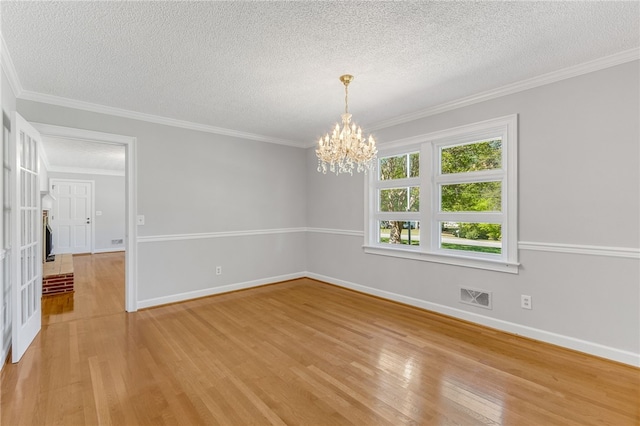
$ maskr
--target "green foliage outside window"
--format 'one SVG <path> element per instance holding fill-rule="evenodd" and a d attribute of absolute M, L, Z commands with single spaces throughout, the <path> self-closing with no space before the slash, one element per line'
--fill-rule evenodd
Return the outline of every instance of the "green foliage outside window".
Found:
<path fill-rule="evenodd" d="M 419 211 L 419 187 L 411 187 L 400 188 L 380 189 L 380 211 L 387 212 L 404 212 L 408 211 L 415 212 Z"/>
<path fill-rule="evenodd" d="M 444 174 L 470 172 L 484 170 L 488 170 L 501 168 L 502 158 L 502 142 L 500 138 L 495 140 L 487 141 L 449 147 L 441 149 L 441 173 Z"/>
<path fill-rule="evenodd" d="M 407 178 L 419 177 L 420 166 L 419 159 L 419 152 L 383 158 L 379 159 L 380 180 L 404 179 Z M 401 188 L 393 188 L 380 190 L 380 211 L 389 212 L 419 212 L 419 187 L 403 187 Z M 390 230 L 389 243 L 396 244 L 402 244 L 402 230 L 405 225 L 405 221 L 390 221 Z"/>
<path fill-rule="evenodd" d="M 392 157 L 387 157 L 379 159 L 380 180 L 402 179 L 409 177 L 419 177 L 419 153 L 406 154 Z"/>
<path fill-rule="evenodd" d="M 458 232 L 458 237 L 473 240 L 492 240 L 501 241 L 501 224 L 475 223 L 461 223 Z"/>
<path fill-rule="evenodd" d="M 498 212 L 502 210 L 502 189 L 501 182 L 475 182 L 461 184 L 441 185 L 441 210 L 449 212 L 479 212 L 494 211 Z M 495 169 L 500 168 L 502 163 L 502 143 L 500 139 L 492 140 L 444 148 L 441 151 L 441 174 L 463 173 Z M 456 231 L 456 237 L 475 240 L 501 240 L 501 224 L 473 223 L 462 223 Z M 447 231 L 443 223 L 442 231 Z"/>
<path fill-rule="evenodd" d="M 501 182 L 476 182 L 472 183 L 445 185 L 441 186 L 441 210 L 451 212 L 476 211 L 501 211 Z"/>

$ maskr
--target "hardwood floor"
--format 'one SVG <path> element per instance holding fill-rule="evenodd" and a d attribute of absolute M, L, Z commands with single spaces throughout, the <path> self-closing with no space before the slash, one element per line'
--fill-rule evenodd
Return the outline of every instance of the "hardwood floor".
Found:
<path fill-rule="evenodd" d="M 123 255 L 102 254 L 76 257 L 77 288 L 72 312 L 66 302 L 46 301 L 46 324 L 19 364 L 4 366 L 1 388 L 1 425 L 89 424 L 156 425 L 220 424 L 359 425 L 387 424 L 459 425 L 640 425 L 640 373 L 638 369 L 513 336 L 306 279 L 292 281 L 126 314 L 123 310 Z"/>
<path fill-rule="evenodd" d="M 76 290 L 74 294 L 47 296 L 42 298 L 42 325 L 100 316 L 124 312 L 124 252 L 115 252 L 92 255 L 73 255 L 74 277 Z"/>

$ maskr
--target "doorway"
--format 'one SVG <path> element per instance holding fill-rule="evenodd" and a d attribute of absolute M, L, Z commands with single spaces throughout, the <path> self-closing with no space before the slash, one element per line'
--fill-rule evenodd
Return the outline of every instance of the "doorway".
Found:
<path fill-rule="evenodd" d="M 124 186 L 125 222 L 124 237 L 121 242 L 124 246 L 124 311 L 133 312 L 137 311 L 136 256 L 136 228 L 135 221 L 136 213 L 135 208 L 136 204 L 135 187 L 136 165 L 135 155 L 136 151 L 136 138 L 127 136 L 98 132 L 39 123 L 32 123 L 35 128 L 45 137 L 87 142 L 104 145 L 104 147 L 115 146 L 123 147 L 125 152 L 125 170 L 124 174 L 125 182 Z"/>

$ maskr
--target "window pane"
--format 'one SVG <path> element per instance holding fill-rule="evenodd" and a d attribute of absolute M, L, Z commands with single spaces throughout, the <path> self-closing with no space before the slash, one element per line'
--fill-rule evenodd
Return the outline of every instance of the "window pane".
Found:
<path fill-rule="evenodd" d="M 379 166 L 380 174 L 380 180 L 401 179 L 407 177 L 407 170 L 406 155 L 402 155 L 400 156 L 381 158 Z"/>
<path fill-rule="evenodd" d="M 501 211 L 501 182 L 478 182 L 476 183 L 441 185 L 441 211 Z"/>
<path fill-rule="evenodd" d="M 378 221 L 379 229 L 379 243 L 414 245 L 419 245 L 420 239 L 420 225 L 419 221 Z"/>
<path fill-rule="evenodd" d="M 409 155 L 410 163 L 410 177 L 419 177 L 420 164 L 419 163 L 419 153 L 413 153 Z"/>
<path fill-rule="evenodd" d="M 420 187 L 410 187 L 409 190 L 410 196 L 409 200 L 408 211 L 413 212 L 418 212 L 420 211 L 419 206 L 420 208 Z"/>
<path fill-rule="evenodd" d="M 419 177 L 419 152 L 406 154 L 390 157 L 384 157 L 379 160 L 380 180 L 403 179 L 409 177 Z"/>
<path fill-rule="evenodd" d="M 496 139 L 463 145 L 441 148 L 441 174 L 468 172 L 501 168 L 502 146 L 501 139 Z"/>
<path fill-rule="evenodd" d="M 415 212 L 419 211 L 419 187 L 399 188 L 381 189 L 379 193 L 380 205 L 380 212 L 404 212 L 408 211 Z"/>
<path fill-rule="evenodd" d="M 451 222 L 440 222 L 441 231 L 440 242 L 441 248 L 446 249 L 496 254 L 500 254 L 502 246 L 501 237 L 501 224 L 477 223 Z"/>

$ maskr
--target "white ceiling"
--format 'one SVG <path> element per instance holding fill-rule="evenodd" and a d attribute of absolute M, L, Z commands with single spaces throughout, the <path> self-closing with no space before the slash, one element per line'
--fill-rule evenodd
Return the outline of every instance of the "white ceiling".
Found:
<path fill-rule="evenodd" d="M 43 136 L 43 149 L 45 153 L 44 157 L 48 171 L 67 172 L 78 172 L 95 173 L 111 175 L 124 175 L 125 171 L 125 148 L 121 145 L 94 142 L 85 140 L 46 136 Z"/>
<path fill-rule="evenodd" d="M 25 98 L 59 99 L 64 98 L 218 128 L 223 133 L 248 134 L 255 139 L 310 146 L 337 121 L 344 107 L 344 92 L 338 77 L 346 72 L 355 75 L 348 102 L 355 121 L 365 128 L 380 128 L 395 119 L 501 87 L 639 47 L 639 1 L 620 2 L 376 2 L 29 2 L 1 1 L 1 31 Z"/>

